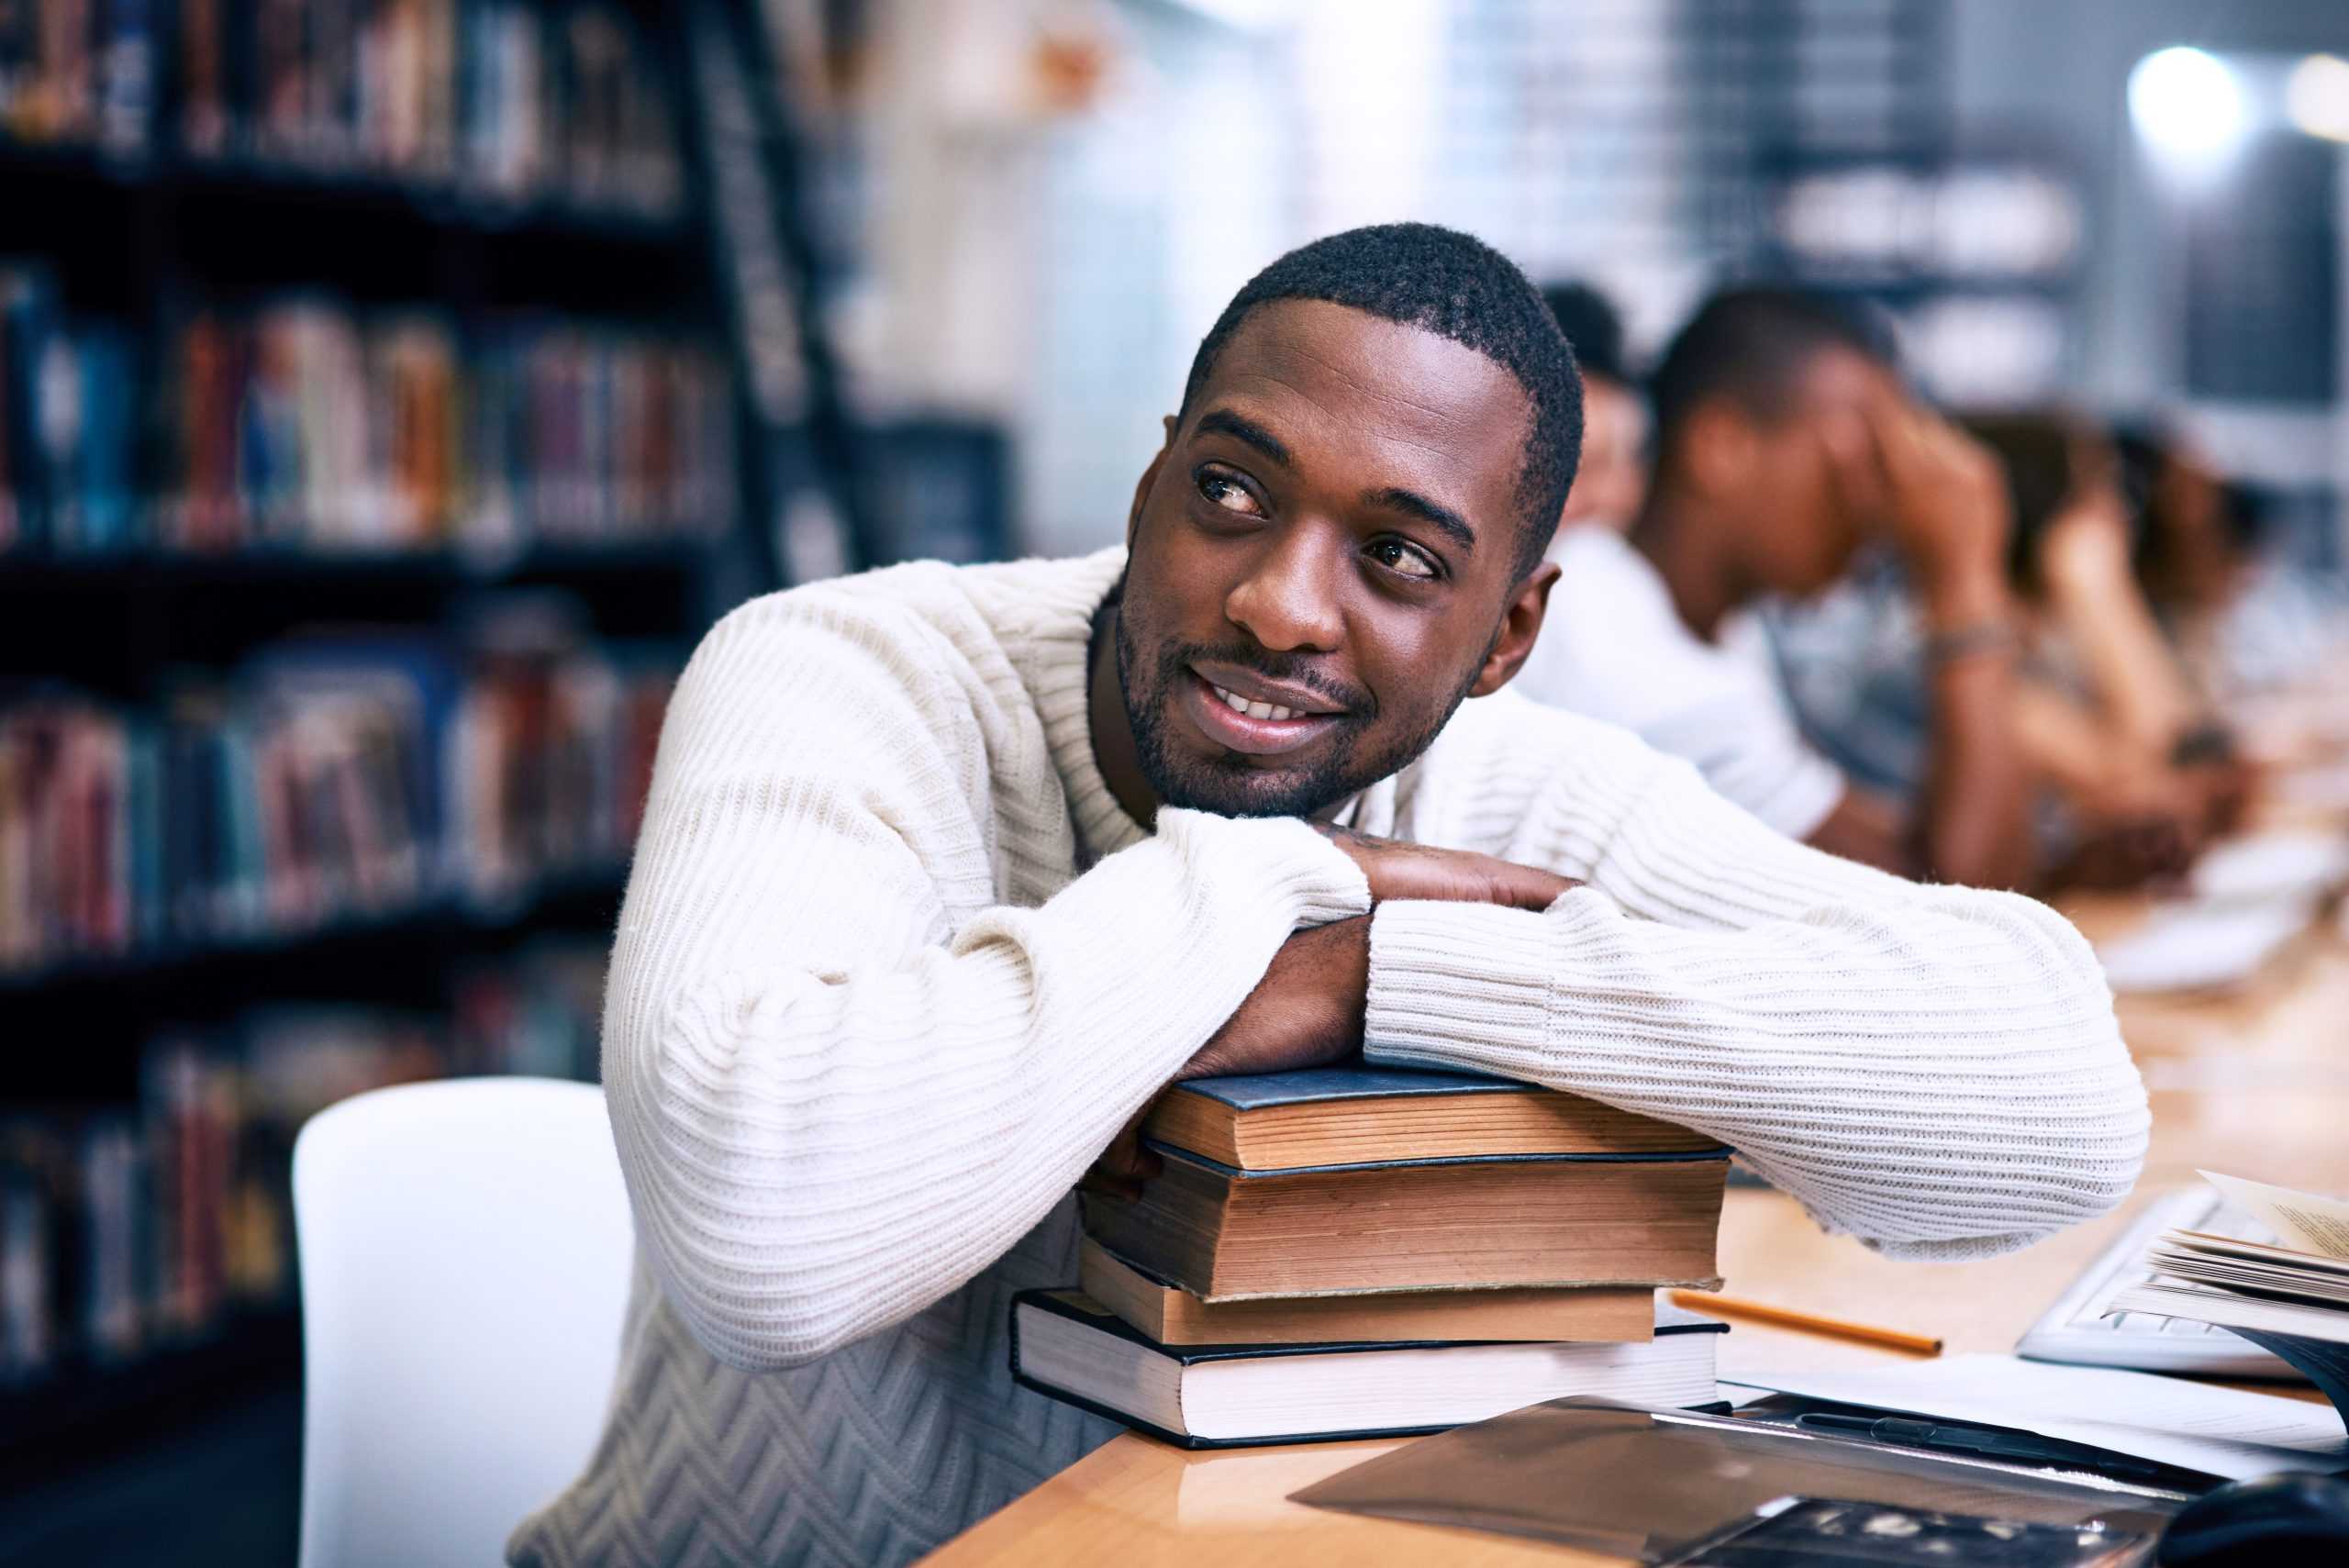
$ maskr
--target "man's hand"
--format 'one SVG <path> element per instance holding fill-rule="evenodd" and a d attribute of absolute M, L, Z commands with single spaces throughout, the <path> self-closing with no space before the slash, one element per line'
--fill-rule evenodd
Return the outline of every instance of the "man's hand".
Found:
<path fill-rule="evenodd" d="M 1368 984 L 1370 917 L 1362 916 L 1297 931 L 1284 943 L 1255 989 L 1176 1075 L 1176 1080 L 1283 1071 L 1328 1064 L 1353 1055 L 1361 1047 Z M 1481 854 L 1413 844 L 1323 825 L 1319 829 L 1363 868 L 1375 904 L 1392 899 L 1485 903 L 1537 912 L 1580 884 L 1554 873 Z M 1140 1129 L 1151 1107 L 1145 1106 L 1119 1134 L 1079 1184 L 1085 1190 L 1130 1200 L 1160 1168 L 1159 1157 L 1140 1144 Z"/>
<path fill-rule="evenodd" d="M 1365 915 L 1301 930 L 1289 937 L 1250 996 L 1177 1073 L 1175 1080 L 1282 1071 L 1328 1064 L 1354 1054 L 1361 1047 L 1369 965 L 1369 918 Z M 1146 1106 L 1121 1130 L 1079 1184 L 1085 1190 L 1130 1200 L 1139 1195 L 1141 1183 L 1159 1173 L 1159 1157 L 1141 1145 L 1140 1129 L 1152 1106 Z"/>
<path fill-rule="evenodd" d="M 2010 527 L 2010 508 L 1998 461 L 1985 446 L 1940 416 L 1912 404 L 1887 399 L 1833 438 L 1835 455 L 1848 494 L 1880 496 L 1890 539 L 1914 574 L 1930 612 L 1943 596 L 1987 595 L 1990 605 L 1951 606 L 1962 617 L 2002 610 L 2005 552 Z"/>
<path fill-rule="evenodd" d="M 1326 825 L 1317 825 L 1321 832 L 1353 859 L 1367 879 L 1374 905 L 1390 900 L 1475 902 L 1540 911 L 1580 884 L 1554 873 L 1475 852 L 1443 849 L 1396 840 Z"/>

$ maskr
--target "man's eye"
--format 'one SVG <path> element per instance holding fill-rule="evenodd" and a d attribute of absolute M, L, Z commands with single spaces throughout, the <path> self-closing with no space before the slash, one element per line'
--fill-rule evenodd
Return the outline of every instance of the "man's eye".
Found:
<path fill-rule="evenodd" d="M 1386 539 L 1375 541 L 1369 546 L 1369 554 L 1382 565 L 1404 576 L 1423 580 L 1432 580 L 1441 574 L 1432 562 L 1418 548 L 1399 539 Z"/>
<path fill-rule="evenodd" d="M 1219 507 L 1246 516 L 1261 516 L 1261 508 L 1254 498 L 1243 485 L 1230 476 L 1209 472 L 1199 475 L 1197 482 L 1200 495 Z"/>

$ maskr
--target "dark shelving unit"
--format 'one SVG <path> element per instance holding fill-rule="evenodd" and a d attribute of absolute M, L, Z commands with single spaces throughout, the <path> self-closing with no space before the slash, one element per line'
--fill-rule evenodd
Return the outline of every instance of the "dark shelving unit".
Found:
<path fill-rule="evenodd" d="M 719 284 L 725 267 L 685 51 L 691 19 L 756 33 L 751 6 L 672 7 L 629 0 L 671 108 L 684 175 L 681 203 L 666 216 L 570 199 L 488 197 L 460 180 L 326 169 L 272 158 L 194 156 L 181 150 L 174 7 L 155 10 L 157 80 L 151 144 L 136 154 L 0 140 L 0 257 L 46 263 L 66 312 L 128 323 L 151 396 L 167 333 L 199 309 L 239 310 L 290 294 L 318 290 L 362 313 L 423 306 L 460 328 L 513 318 L 586 321 L 712 346 L 730 367 L 736 426 L 751 432 L 740 340 Z M 700 533 L 602 544 L 541 539 L 489 553 L 457 548 L 341 550 L 274 545 L 233 550 L 0 549 L 0 700 L 59 690 L 125 706 L 152 704 L 190 673 L 217 676 L 306 628 L 447 627 L 491 597 L 545 595 L 597 642 L 662 651 L 679 667 L 702 629 L 730 602 L 776 581 L 759 519 L 773 486 L 766 452 L 743 440 L 726 526 Z M 255 1002 L 360 1002 L 395 1009 L 445 1005 L 453 970 L 560 930 L 608 940 L 624 884 L 625 863 L 601 862 L 551 873 L 495 898 L 437 890 L 412 901 L 251 937 L 157 943 L 0 971 L 0 1036 L 16 1048 L 0 1116 L 28 1107 L 128 1104 L 140 1093 L 141 1049 L 160 1027 L 217 1027 Z M 299 1372 L 298 1315 L 290 1305 L 233 1309 L 214 1331 L 114 1361 L 72 1351 L 36 1381 L 0 1385 L 0 1498 L 20 1498 L 79 1463 L 139 1444 L 228 1398 L 283 1385 Z M 159 414 L 139 409 L 138 490 L 151 505 L 161 478 Z"/>

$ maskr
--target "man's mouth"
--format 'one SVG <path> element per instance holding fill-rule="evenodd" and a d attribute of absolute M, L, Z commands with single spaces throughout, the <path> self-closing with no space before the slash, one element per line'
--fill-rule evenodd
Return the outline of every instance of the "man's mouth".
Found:
<path fill-rule="evenodd" d="M 1325 702 L 1297 693 L 1292 702 L 1271 701 L 1272 691 L 1259 683 L 1235 679 L 1236 684 L 1253 687 L 1252 693 L 1222 684 L 1192 669 L 1183 684 L 1180 699 L 1193 724 L 1212 744 L 1235 751 L 1255 755 L 1272 755 L 1290 751 L 1319 739 L 1336 726 L 1344 716 Z"/>

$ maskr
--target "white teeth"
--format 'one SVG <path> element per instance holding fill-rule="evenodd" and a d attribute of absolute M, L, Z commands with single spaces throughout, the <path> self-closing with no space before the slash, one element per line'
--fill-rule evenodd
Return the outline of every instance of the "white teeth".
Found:
<path fill-rule="evenodd" d="M 1219 699 L 1237 712 L 1255 717 L 1286 720 L 1300 717 L 1299 711 L 1284 706 L 1246 699 L 1226 689 L 1210 684 L 1211 689 Z"/>

